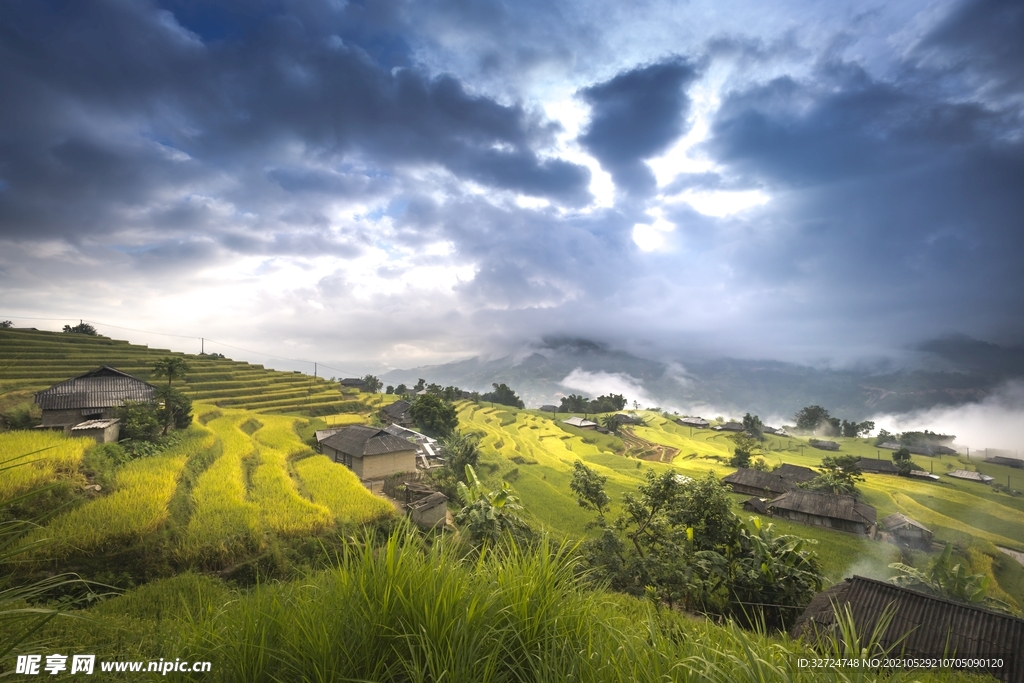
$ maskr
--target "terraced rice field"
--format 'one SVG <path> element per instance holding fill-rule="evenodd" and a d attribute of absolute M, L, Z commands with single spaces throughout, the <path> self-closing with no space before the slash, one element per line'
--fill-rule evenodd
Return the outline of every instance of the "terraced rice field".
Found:
<path fill-rule="evenodd" d="M 77 470 L 86 449 L 95 443 L 91 438 L 66 438 L 61 434 L 45 431 L 14 431 L 0 434 L 0 501 L 9 500 L 20 494 L 50 483 L 63 476 L 68 476 Z"/>
<path fill-rule="evenodd" d="M 301 373 L 270 370 L 263 366 L 142 346 L 98 336 L 22 330 L 0 330 L 0 390 L 37 391 L 105 365 L 154 383 L 164 381 L 152 377 L 153 362 L 165 356 L 184 357 L 191 368 L 184 381 L 179 380 L 174 383 L 194 400 L 265 413 L 327 414 L 362 410 L 366 395 L 342 394 L 337 384 Z"/>
<path fill-rule="evenodd" d="M 671 463 L 660 463 L 660 457 L 642 460 L 626 456 L 638 452 L 635 442 L 568 427 L 548 415 L 535 411 L 485 407 L 463 402 L 459 412 L 461 428 L 481 435 L 482 470 L 493 483 L 503 478 L 511 482 L 521 498 L 528 517 L 538 525 L 560 535 L 583 538 L 592 532 L 585 525 L 594 517 L 579 507 L 568 487 L 573 461 L 578 458 L 607 479 L 607 490 L 613 501 L 611 516 L 615 517 L 623 493 L 634 490 L 648 467 L 660 472 L 669 467 L 687 476 L 700 477 L 710 471 L 721 477 L 736 470 L 727 464 L 733 449 L 729 434 L 710 430 L 692 430 L 651 411 L 640 411 L 647 425 L 628 428 L 641 440 L 678 451 Z M 1024 583 L 1024 572 L 999 552 L 996 545 L 1024 551 L 1024 498 L 1001 494 L 984 485 L 945 477 L 939 483 L 869 473 L 859 486 L 866 501 L 877 508 L 878 518 L 900 511 L 928 526 L 939 541 L 953 540 L 969 550 L 973 570 L 991 573 L 994 562 L 1015 582 Z M 779 531 L 817 540 L 816 550 L 830 579 L 835 580 L 856 573 L 884 579 L 892 574 L 887 565 L 901 558 L 897 546 L 831 530 L 767 518 Z M 789 463 L 816 468 L 829 452 L 814 449 L 802 438 L 767 436 L 761 456 L 771 465 Z M 842 453 L 861 456 L 891 458 L 891 452 L 875 449 L 868 439 L 838 439 Z M 913 457 L 920 466 L 938 473 L 974 464 L 958 457 Z M 989 465 L 985 471 L 993 476 L 1024 478 L 1020 471 Z M 739 506 L 747 496 L 733 495 L 737 515 L 752 516 Z M 1012 599 L 1024 604 L 1024 597 L 1017 588 Z M 993 586 L 992 594 L 1006 600 L 999 586 Z M 994 467 L 1007 472 L 991 472 Z"/>

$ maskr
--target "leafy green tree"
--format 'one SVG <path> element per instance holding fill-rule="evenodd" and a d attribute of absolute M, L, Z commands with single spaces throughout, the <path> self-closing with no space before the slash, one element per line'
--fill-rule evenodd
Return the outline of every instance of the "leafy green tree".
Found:
<path fill-rule="evenodd" d="M 874 442 L 876 446 L 886 442 L 894 440 L 895 436 L 886 430 L 885 429 L 881 429 Z"/>
<path fill-rule="evenodd" d="M 465 469 L 465 482 L 460 481 L 457 486 L 458 494 L 462 507 L 455 517 L 455 523 L 466 526 L 470 539 L 475 543 L 481 545 L 492 545 L 500 541 L 506 531 L 514 537 L 521 537 L 529 533 L 529 527 L 516 513 L 523 508 L 508 482 L 503 482 L 500 490 L 488 491 L 479 480 L 472 466 L 467 465 Z"/>
<path fill-rule="evenodd" d="M 170 388 L 174 379 L 184 378 L 190 368 L 185 359 L 180 357 L 166 356 L 156 361 L 153 366 L 153 375 L 158 378 L 167 377 L 167 387 Z"/>
<path fill-rule="evenodd" d="M 189 426 L 193 420 L 191 399 L 182 392 L 171 387 L 162 387 L 157 390 L 157 395 L 162 404 L 159 413 L 165 434 L 168 430 L 168 426 L 172 426 L 177 429 L 183 429 Z"/>
<path fill-rule="evenodd" d="M 395 387 L 394 392 L 397 395 L 406 395 L 409 391 L 408 387 L 404 383 L 400 383 Z"/>
<path fill-rule="evenodd" d="M 156 440 L 161 430 L 161 421 L 158 407 L 155 403 L 145 402 L 126 401 L 118 410 L 118 416 L 120 420 L 120 439 L 125 440 L 151 442 Z"/>
<path fill-rule="evenodd" d="M 589 412 L 589 399 L 582 395 L 570 394 L 569 396 L 561 398 L 558 412 L 567 413 Z"/>
<path fill-rule="evenodd" d="M 445 456 L 445 467 L 457 478 L 464 476 L 466 466 L 477 467 L 480 455 L 477 437 L 471 434 L 455 431 L 438 441 Z"/>
<path fill-rule="evenodd" d="M 492 383 L 493 391 L 481 395 L 480 400 L 518 408 L 524 408 L 524 402 L 516 395 L 515 391 L 510 388 L 505 384 Z"/>
<path fill-rule="evenodd" d="M 91 325 L 82 321 L 78 325 L 72 326 L 68 325 L 64 325 L 63 330 L 64 333 L 70 333 L 83 334 L 93 336 L 97 336 L 97 330 Z"/>
<path fill-rule="evenodd" d="M 745 433 L 757 440 L 762 441 L 764 437 L 764 425 L 759 416 L 753 415 L 748 412 L 745 415 L 742 422 Z"/>
<path fill-rule="evenodd" d="M 586 466 L 582 461 L 577 459 L 574 463 L 572 477 L 570 483 L 570 489 L 576 494 L 578 504 L 585 509 L 597 511 L 598 519 L 597 525 L 604 526 L 605 518 L 605 513 L 610 503 L 610 499 L 604 488 L 608 477 L 599 475 L 593 470 Z"/>
<path fill-rule="evenodd" d="M 794 417 L 797 429 L 804 432 L 815 432 L 818 428 L 824 424 L 830 424 L 831 417 L 828 410 L 818 405 L 814 405 L 805 407 L 796 413 Z"/>
<path fill-rule="evenodd" d="M 410 405 L 410 414 L 414 422 L 427 434 L 440 438 L 450 435 L 458 425 L 458 419 L 455 407 L 438 396 L 430 394 L 419 395 Z"/>
<path fill-rule="evenodd" d="M 899 470 L 899 473 L 904 476 L 908 474 L 914 469 L 911 454 L 908 448 L 904 446 L 893 453 L 892 460 L 893 462 Z"/>
<path fill-rule="evenodd" d="M 375 376 L 371 374 L 368 374 L 362 378 L 367 392 L 370 393 L 378 393 L 384 384 Z"/>
<path fill-rule="evenodd" d="M 385 394 L 390 395 L 394 394 L 395 392 L 395 387 L 392 385 L 387 385 L 387 386 L 385 390 Z"/>
<path fill-rule="evenodd" d="M 825 491 L 838 494 L 858 495 L 856 483 L 865 481 L 858 464 L 858 457 L 850 455 L 823 457 L 819 474 L 816 478 L 799 486 L 812 490 Z"/>
<path fill-rule="evenodd" d="M 734 455 L 730 460 L 730 464 L 737 467 L 744 468 L 748 468 L 754 450 L 758 448 L 758 443 L 755 437 L 746 432 L 740 432 L 729 437 L 734 443 Z"/>
<path fill-rule="evenodd" d="M 600 396 L 589 402 L 589 412 L 594 413 L 603 413 L 619 411 L 625 408 L 627 402 L 624 396 L 620 394 L 610 394 Z"/>
<path fill-rule="evenodd" d="M 3 320 L 5 321 L 0 321 L 0 329 L 9 329 L 13 328 L 13 322 L 9 320 Z"/>
<path fill-rule="evenodd" d="M 425 379 L 419 378 L 416 384 L 413 389 L 413 391 L 418 392 L 423 391 L 426 385 Z"/>

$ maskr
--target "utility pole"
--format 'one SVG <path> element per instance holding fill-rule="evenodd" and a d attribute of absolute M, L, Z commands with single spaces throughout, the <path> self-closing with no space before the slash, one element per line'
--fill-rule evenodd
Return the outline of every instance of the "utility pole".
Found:
<path fill-rule="evenodd" d="M 205 355 L 205 338 L 201 338 L 201 355 Z"/>
<path fill-rule="evenodd" d="M 316 378 L 317 377 L 318 367 L 316 362 L 314 362 L 314 378 Z"/>

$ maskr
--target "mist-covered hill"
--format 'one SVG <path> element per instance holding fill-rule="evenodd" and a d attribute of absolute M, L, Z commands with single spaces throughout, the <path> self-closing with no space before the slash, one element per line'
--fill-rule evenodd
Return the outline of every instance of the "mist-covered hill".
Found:
<path fill-rule="evenodd" d="M 591 341 L 575 339 L 550 339 L 531 351 L 490 360 L 477 358 L 386 373 L 381 379 L 390 384 L 415 382 L 418 378 L 471 390 L 489 390 L 492 382 L 504 382 L 516 389 L 529 407 L 558 402 L 557 398 L 574 392 L 592 396 L 610 391 L 625 394 L 630 401 L 685 411 L 741 414 L 748 411 L 768 416 L 788 417 L 805 405 L 818 404 L 847 419 L 861 419 L 880 413 L 901 413 L 943 405 L 955 405 L 982 400 L 1005 381 L 1024 374 L 1024 349 L 1002 347 L 964 337 L 932 341 L 920 347 L 921 360 L 917 368 L 881 371 L 866 369 L 828 369 L 770 360 L 747 360 L 730 358 L 658 360 L 647 359 Z"/>

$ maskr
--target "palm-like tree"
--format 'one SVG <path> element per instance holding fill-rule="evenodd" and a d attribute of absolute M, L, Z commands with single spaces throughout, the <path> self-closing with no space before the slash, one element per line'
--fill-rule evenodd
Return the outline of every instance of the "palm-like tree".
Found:
<path fill-rule="evenodd" d="M 190 369 L 184 358 L 167 356 L 155 362 L 153 368 L 153 373 L 155 377 L 167 377 L 168 381 L 168 387 L 170 389 L 173 379 L 183 378 Z"/>

